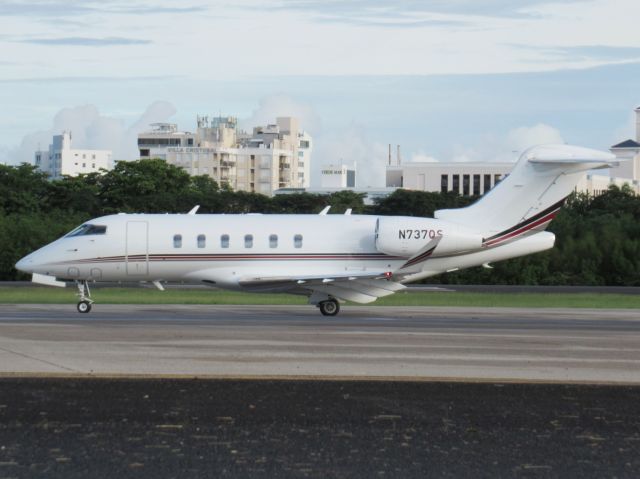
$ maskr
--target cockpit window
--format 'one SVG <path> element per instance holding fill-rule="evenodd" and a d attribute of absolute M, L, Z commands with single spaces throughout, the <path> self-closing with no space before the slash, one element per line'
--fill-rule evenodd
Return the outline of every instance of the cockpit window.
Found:
<path fill-rule="evenodd" d="M 103 225 L 83 224 L 65 236 L 67 237 L 71 237 L 91 235 L 102 235 L 106 234 L 107 227 Z"/>

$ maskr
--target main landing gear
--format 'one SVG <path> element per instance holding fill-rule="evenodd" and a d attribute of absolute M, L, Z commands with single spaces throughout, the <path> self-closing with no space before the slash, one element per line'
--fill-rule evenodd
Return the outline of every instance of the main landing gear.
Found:
<path fill-rule="evenodd" d="M 338 301 L 334 298 L 330 298 L 329 300 L 322 301 L 318 303 L 318 306 L 322 315 L 327 316 L 336 316 L 340 310 L 340 306 Z"/>
<path fill-rule="evenodd" d="M 88 313 L 91 311 L 92 307 L 93 300 L 92 300 L 87 280 L 80 280 L 75 282 L 78 289 L 78 293 L 79 301 L 77 305 L 77 309 L 79 313 Z"/>

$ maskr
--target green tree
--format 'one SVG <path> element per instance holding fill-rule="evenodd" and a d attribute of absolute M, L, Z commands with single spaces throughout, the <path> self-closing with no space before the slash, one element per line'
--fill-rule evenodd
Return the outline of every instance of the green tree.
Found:
<path fill-rule="evenodd" d="M 188 207 L 183 200 L 189 195 L 189 188 L 191 184 L 191 177 L 184 170 L 159 159 L 151 159 L 129 162 L 119 162 L 114 169 L 101 176 L 98 185 L 104 213 L 121 212 L 181 212 Z"/>
<path fill-rule="evenodd" d="M 41 172 L 34 166 L 23 163 L 18 166 L 0 165 L 0 210 L 6 214 L 33 212 L 38 211 L 44 207 L 49 193 L 49 185 L 46 174 Z"/>
<path fill-rule="evenodd" d="M 358 193 L 348 190 L 332 193 L 328 198 L 328 202 L 332 208 L 330 212 L 335 214 L 336 213 L 342 214 L 349 208 L 351 208 L 354 214 L 361 214 L 365 211 L 364 198 L 367 195 L 363 193 Z"/>

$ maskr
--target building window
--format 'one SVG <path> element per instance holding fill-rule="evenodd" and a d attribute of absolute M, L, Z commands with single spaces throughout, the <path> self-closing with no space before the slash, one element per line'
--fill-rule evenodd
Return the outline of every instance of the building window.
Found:
<path fill-rule="evenodd" d="M 173 238 L 173 242 L 174 248 L 181 248 L 182 246 L 182 235 L 178 234 L 175 234 Z"/>
<path fill-rule="evenodd" d="M 494 174 L 494 186 L 499 183 L 501 179 L 501 175 L 500 174 L 496 174 L 495 176 Z"/>
<path fill-rule="evenodd" d="M 459 194 L 460 192 L 460 188 L 459 175 L 455 174 L 453 175 L 452 176 L 452 189 L 455 193 Z"/>
<path fill-rule="evenodd" d="M 246 234 L 244 238 L 244 242 L 245 248 L 252 248 L 253 246 L 253 235 L 249 234 Z"/>
<path fill-rule="evenodd" d="M 82 163 L 82 167 L 85 168 L 86 167 L 86 163 Z"/>
<path fill-rule="evenodd" d="M 200 248 L 205 248 L 206 244 L 206 236 L 203 234 L 201 234 L 197 236 L 197 247 Z"/>
<path fill-rule="evenodd" d="M 473 174 L 473 195 L 480 195 L 480 176 L 479 174 L 475 174 L 474 176 Z"/>
<path fill-rule="evenodd" d="M 269 247 L 272 248 L 277 248 L 278 244 L 278 236 L 274 234 L 273 234 L 269 236 Z"/>
<path fill-rule="evenodd" d="M 484 188 L 483 192 L 485 193 L 489 191 L 491 188 L 491 175 L 489 174 L 485 174 L 484 177 Z"/>
<path fill-rule="evenodd" d="M 441 191 L 442 193 L 446 193 L 448 190 L 448 175 L 444 174 L 442 175 L 441 176 Z"/>
<path fill-rule="evenodd" d="M 96 155 L 94 154 L 92 154 L 92 159 L 96 159 Z"/>
<path fill-rule="evenodd" d="M 299 234 L 296 234 L 294 237 L 294 247 L 297 248 L 301 248 L 302 246 L 303 240 L 303 236 Z"/>
<path fill-rule="evenodd" d="M 188 138 L 187 141 L 188 146 L 193 146 L 194 142 L 193 138 Z"/>
<path fill-rule="evenodd" d="M 470 192 L 470 175 L 463 175 L 463 195 L 468 196 Z"/>
<path fill-rule="evenodd" d="M 95 163 L 92 163 L 92 168 L 95 169 Z"/>

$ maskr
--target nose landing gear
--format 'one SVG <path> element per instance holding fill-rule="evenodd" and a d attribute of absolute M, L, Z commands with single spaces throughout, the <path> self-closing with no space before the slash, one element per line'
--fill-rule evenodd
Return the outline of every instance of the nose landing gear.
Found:
<path fill-rule="evenodd" d="M 78 293 L 79 301 L 77 305 L 77 309 L 79 313 L 88 313 L 91 311 L 92 307 L 93 300 L 92 300 L 87 280 L 80 280 L 75 282 L 78 289 Z"/>

